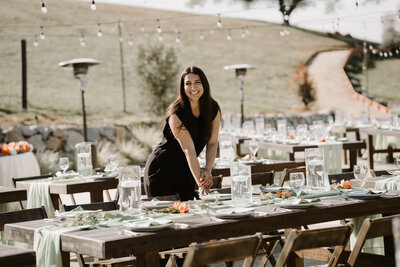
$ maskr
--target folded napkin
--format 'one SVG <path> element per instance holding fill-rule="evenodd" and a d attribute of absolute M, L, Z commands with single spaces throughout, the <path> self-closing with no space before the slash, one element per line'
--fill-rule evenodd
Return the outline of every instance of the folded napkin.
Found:
<path fill-rule="evenodd" d="M 55 217 L 55 212 L 53 204 L 51 200 L 49 189 L 50 182 L 48 181 L 35 181 L 30 184 L 27 204 L 27 208 L 37 208 L 43 206 L 44 206 L 45 209 L 48 217 L 51 218 Z"/>
<path fill-rule="evenodd" d="M 396 190 L 400 189 L 400 176 L 396 176 L 394 177 L 393 177 L 378 181 L 375 182 L 375 189 L 381 189 Z"/>
<path fill-rule="evenodd" d="M 327 143 L 324 143 L 319 145 L 320 148 L 323 148 L 324 152 L 324 159 L 325 171 L 329 174 L 340 173 L 342 172 L 342 168 L 343 144 L 340 142 L 332 142 Z"/>
<path fill-rule="evenodd" d="M 135 227 L 147 227 L 163 225 L 169 224 L 173 223 L 173 220 L 167 219 L 148 219 L 144 221 L 142 221 L 134 222 L 126 224 L 126 226 Z"/>
<path fill-rule="evenodd" d="M 286 190 L 293 191 L 292 188 L 288 187 L 279 187 L 278 185 L 274 184 L 268 187 L 264 186 L 260 186 L 259 188 L 261 192 L 267 193 L 270 192 L 272 193 L 277 191 L 282 192 L 280 191 Z"/>
<path fill-rule="evenodd" d="M 330 191 L 317 191 L 313 193 L 313 192 L 310 193 L 305 195 L 301 195 L 300 198 L 307 199 L 311 199 L 324 197 L 331 196 L 339 195 L 342 193 L 338 190 L 332 190 Z"/>

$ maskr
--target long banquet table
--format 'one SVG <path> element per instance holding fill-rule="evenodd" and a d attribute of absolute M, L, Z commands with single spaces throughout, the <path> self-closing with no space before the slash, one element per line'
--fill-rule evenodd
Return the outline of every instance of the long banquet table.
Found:
<path fill-rule="evenodd" d="M 61 248 L 65 255 L 69 254 L 65 252 L 72 252 L 89 255 L 100 258 L 109 258 L 135 255 L 137 260 L 137 266 L 159 266 L 159 260 L 158 251 L 188 245 L 192 242 L 203 242 L 212 239 L 218 239 L 270 231 L 285 228 L 292 228 L 311 224 L 375 214 L 379 213 L 386 214 L 395 214 L 400 212 L 400 191 L 392 191 L 396 196 L 384 195 L 378 199 L 368 200 L 359 200 L 335 196 L 322 198 L 314 207 L 306 209 L 287 210 L 277 206 L 265 205 L 257 207 L 255 215 L 241 219 L 217 220 L 209 220 L 199 215 L 188 217 L 181 217 L 175 220 L 176 227 L 156 232 L 138 233 L 132 236 L 120 234 L 118 228 L 114 227 L 67 233 L 61 234 Z M 35 229 L 56 223 L 54 221 L 44 220 L 39 220 L 5 225 L 5 238 L 21 242 L 32 243 Z"/>

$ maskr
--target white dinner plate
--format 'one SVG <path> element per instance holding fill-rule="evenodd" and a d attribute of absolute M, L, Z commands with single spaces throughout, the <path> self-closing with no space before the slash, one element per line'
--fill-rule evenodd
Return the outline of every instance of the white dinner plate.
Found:
<path fill-rule="evenodd" d="M 151 232 L 163 230 L 169 228 L 174 225 L 172 220 L 160 219 L 156 219 L 158 220 L 150 220 L 138 222 L 133 222 L 125 224 L 124 223 L 124 227 L 128 228 L 133 231 L 140 232 Z M 157 225 L 151 225 L 151 223 L 157 223 Z"/>
<path fill-rule="evenodd" d="M 231 194 L 214 194 L 212 193 L 207 195 L 203 195 L 200 197 L 202 200 L 211 201 L 215 201 L 217 198 L 217 196 L 219 200 L 224 201 L 222 200 L 227 200 L 231 199 Z"/>
<path fill-rule="evenodd" d="M 252 213 L 253 215 L 253 209 L 251 208 L 228 208 L 226 209 L 220 209 L 215 211 L 214 216 L 218 218 L 225 219 L 233 219 L 246 217 L 251 215 Z"/>
<path fill-rule="evenodd" d="M 374 194 L 357 194 L 349 193 L 348 196 L 352 198 L 364 200 L 367 200 L 379 198 L 382 196 L 382 193 Z"/>
<path fill-rule="evenodd" d="M 145 209 L 159 209 L 166 208 L 173 205 L 175 203 L 172 201 L 143 201 L 141 204 L 141 206 Z"/>

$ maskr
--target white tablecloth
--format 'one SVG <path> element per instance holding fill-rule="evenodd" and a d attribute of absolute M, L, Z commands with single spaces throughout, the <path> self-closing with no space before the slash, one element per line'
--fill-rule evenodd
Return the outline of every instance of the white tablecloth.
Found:
<path fill-rule="evenodd" d="M 36 176 L 40 175 L 40 171 L 39 164 L 35 156 L 32 152 L 25 152 L 27 153 L 20 154 L 13 156 L 4 156 L 0 157 L 0 185 L 4 186 L 13 187 L 12 178 L 15 177 L 23 177 Z"/>

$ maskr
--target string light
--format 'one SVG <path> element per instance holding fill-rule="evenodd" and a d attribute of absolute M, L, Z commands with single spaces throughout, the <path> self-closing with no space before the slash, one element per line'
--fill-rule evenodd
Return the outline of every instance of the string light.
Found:
<path fill-rule="evenodd" d="M 245 31 L 243 28 L 242 30 L 241 36 L 244 40 L 246 37 Z"/>
<path fill-rule="evenodd" d="M 142 25 L 140 28 L 141 33 L 142 32 L 146 31 L 145 30 L 145 29 Z"/>
<path fill-rule="evenodd" d="M 214 30 L 212 28 L 210 31 L 211 32 L 209 33 L 213 35 L 214 34 Z"/>
<path fill-rule="evenodd" d="M 158 34 L 162 33 L 162 31 L 159 21 L 159 19 L 155 20 L 157 21 L 157 33 L 160 33 Z"/>
<path fill-rule="evenodd" d="M 358 0 L 356 0 L 355 4 L 357 9 L 359 6 Z"/>
<path fill-rule="evenodd" d="M 158 34 L 157 38 L 161 43 L 163 40 L 163 38 L 162 34 Z"/>
<path fill-rule="evenodd" d="M 385 52 L 383 53 L 384 57 L 388 57 L 388 56 L 387 52 Z"/>
<path fill-rule="evenodd" d="M 376 54 L 377 52 L 377 50 L 376 49 L 372 49 L 372 54 Z"/>
<path fill-rule="evenodd" d="M 217 27 L 220 28 L 222 27 L 222 23 L 220 13 L 218 13 L 218 18 Z"/>
<path fill-rule="evenodd" d="M 41 2 L 41 12 L 45 14 L 48 12 L 46 11 L 48 11 L 46 6 L 44 2 L 43 1 L 43 0 Z"/>
<path fill-rule="evenodd" d="M 178 31 L 175 33 L 177 34 L 176 39 L 175 38 L 176 43 L 180 43 L 181 41 L 180 36 L 180 32 Z"/>
<path fill-rule="evenodd" d="M 79 39 L 81 47 L 85 47 L 86 45 L 84 37 L 84 35 L 82 32 L 81 35 Z"/>
<path fill-rule="evenodd" d="M 44 33 L 43 26 L 40 26 L 41 30 L 40 39 L 43 40 L 46 38 Z"/>
<path fill-rule="evenodd" d="M 383 53 L 381 52 L 379 52 L 379 56 L 382 57 L 383 55 Z"/>
<path fill-rule="evenodd" d="M 38 45 L 37 35 L 35 35 L 34 38 L 33 46 L 37 47 Z"/>
<path fill-rule="evenodd" d="M 226 39 L 229 41 L 233 40 L 232 39 L 231 33 L 231 29 L 228 29 L 228 33 Z"/>
<path fill-rule="evenodd" d="M 98 28 L 97 37 L 101 38 L 103 35 L 101 30 L 100 23 L 98 23 Z"/>
<path fill-rule="evenodd" d="M 200 32 L 199 38 L 202 42 L 204 40 L 204 36 L 200 30 Z"/>
<path fill-rule="evenodd" d="M 396 54 L 399 54 L 399 50 L 397 48 L 395 51 Z"/>
<path fill-rule="evenodd" d="M 245 34 L 248 35 L 250 34 L 250 31 L 247 26 L 245 29 Z"/>
<path fill-rule="evenodd" d="M 389 56 L 393 56 L 393 53 L 390 51 L 388 52 Z"/>
<path fill-rule="evenodd" d="M 90 7 L 91 10 L 94 11 L 97 9 L 96 6 L 95 0 L 92 0 Z"/>
<path fill-rule="evenodd" d="M 129 34 L 128 44 L 129 46 L 133 46 L 133 39 L 132 34 Z"/>
<path fill-rule="evenodd" d="M 285 21 L 289 21 L 289 14 L 288 16 L 286 9 L 284 12 L 284 16 L 283 16 Z"/>
<path fill-rule="evenodd" d="M 339 27 L 340 23 L 340 19 L 341 18 L 337 17 L 334 27 L 336 31 Z"/>

